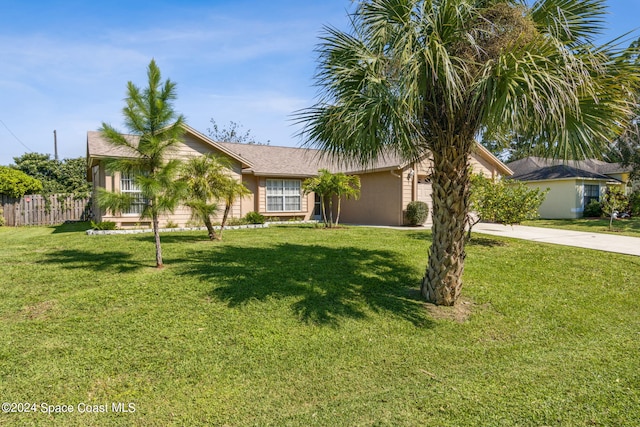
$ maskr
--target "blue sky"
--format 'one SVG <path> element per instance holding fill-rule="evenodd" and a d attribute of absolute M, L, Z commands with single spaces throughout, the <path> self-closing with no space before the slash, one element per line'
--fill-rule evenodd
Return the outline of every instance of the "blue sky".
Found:
<path fill-rule="evenodd" d="M 121 110 L 128 80 L 142 87 L 146 82 L 146 66 L 154 57 L 165 77 L 177 83 L 176 109 L 186 116 L 188 124 L 206 134 L 211 117 L 224 127 L 231 121 L 239 123 L 259 141 L 280 145 L 297 146 L 301 141 L 294 136 L 297 129 L 290 120 L 292 111 L 312 105 L 316 94 L 313 81 L 316 64 L 315 47 L 324 24 L 347 29 L 347 10 L 351 10 L 351 0 L 191 0 L 146 2 L 111 0 L 107 2 L 87 1 L 50 1 L 0 0 L 0 164 L 9 165 L 14 157 L 30 151 L 53 153 L 53 129 L 57 131 L 59 158 L 84 156 L 86 152 L 86 131 L 98 129 L 103 121 L 123 130 Z M 611 38 L 640 26 L 640 0 L 610 0 L 607 37 Z"/>

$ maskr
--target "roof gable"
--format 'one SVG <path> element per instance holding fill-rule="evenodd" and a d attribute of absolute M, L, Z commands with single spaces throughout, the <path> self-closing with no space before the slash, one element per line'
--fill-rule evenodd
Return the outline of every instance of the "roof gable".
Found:
<path fill-rule="evenodd" d="M 87 153 L 90 163 L 92 159 L 107 158 L 136 157 L 137 153 L 126 147 L 114 146 L 108 142 L 100 131 L 87 131 Z M 244 167 L 249 167 L 253 166 L 248 160 L 237 156 L 237 154 L 229 150 L 220 144 L 214 141 L 187 125 L 183 125 L 185 133 L 191 136 L 208 148 L 217 150 L 237 161 Z M 139 136 L 133 135 L 123 135 L 132 145 L 136 145 L 139 140 Z"/>

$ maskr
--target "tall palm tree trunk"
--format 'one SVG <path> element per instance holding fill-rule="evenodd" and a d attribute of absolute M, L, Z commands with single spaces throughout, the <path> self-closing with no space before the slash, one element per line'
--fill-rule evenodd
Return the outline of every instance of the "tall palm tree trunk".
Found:
<path fill-rule="evenodd" d="M 153 213 L 152 218 L 154 236 L 155 240 L 156 252 L 156 268 L 163 268 L 162 252 L 161 247 L 160 237 L 159 230 L 159 219 L 157 213 Z"/>
<path fill-rule="evenodd" d="M 226 203 L 220 230 L 219 235 L 219 240 L 223 239 L 222 238 L 222 234 L 228 218 L 228 214 L 229 214 L 231 208 L 231 204 L 230 203 Z"/>
<path fill-rule="evenodd" d="M 210 240 L 216 240 L 217 236 L 214 229 L 212 224 L 211 219 L 208 214 L 209 213 L 204 213 L 203 216 L 203 220 L 208 232 L 208 236 Z"/>
<path fill-rule="evenodd" d="M 321 208 L 322 212 L 322 217 L 325 228 L 329 227 L 328 226 L 328 218 L 326 213 L 326 209 L 325 198 L 322 194 L 320 197 Z"/>
<path fill-rule="evenodd" d="M 456 141 L 450 141 L 450 145 L 433 151 L 434 161 L 434 171 L 432 176 L 433 204 L 432 208 L 433 212 L 432 243 L 430 247 L 428 264 L 421 288 L 421 292 L 427 301 L 439 305 L 451 306 L 456 302 L 462 287 L 462 274 L 464 269 L 465 251 L 465 227 L 469 201 L 470 166 L 469 157 L 471 151 L 469 142 L 461 141 L 458 136 Z"/>

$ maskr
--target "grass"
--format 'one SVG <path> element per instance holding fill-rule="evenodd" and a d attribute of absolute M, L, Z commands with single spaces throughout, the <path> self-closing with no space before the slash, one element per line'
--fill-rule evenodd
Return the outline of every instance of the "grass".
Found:
<path fill-rule="evenodd" d="M 155 270 L 152 235 L 85 236 L 78 224 L 51 228 L 0 229 L 2 282 L 0 289 L 0 394 L 3 402 L 31 402 L 74 406 L 73 414 L 15 413 L 0 414 L 0 425 L 81 425 L 376 426 L 540 426 L 635 425 L 640 417 L 640 289 L 640 258 L 484 236 L 474 238 L 468 249 L 463 296 L 471 316 L 462 323 L 433 315 L 417 296 L 431 235 L 427 231 L 360 228 L 325 230 L 301 225 L 227 231 L 223 242 L 209 242 L 203 232 L 162 234 L 166 269 Z M 105 405 L 106 413 L 78 413 L 78 404 Z M 135 412 L 115 413 L 111 403 L 134 404 Z"/>
<path fill-rule="evenodd" d="M 543 219 L 527 221 L 521 225 L 550 228 L 555 228 L 579 231 L 603 233 L 629 236 L 634 237 L 640 237 L 640 218 L 634 218 L 615 220 L 613 222 L 613 230 L 609 230 L 609 224 L 610 220 L 607 218 L 582 218 L 578 219 L 559 219 L 549 220 Z"/>

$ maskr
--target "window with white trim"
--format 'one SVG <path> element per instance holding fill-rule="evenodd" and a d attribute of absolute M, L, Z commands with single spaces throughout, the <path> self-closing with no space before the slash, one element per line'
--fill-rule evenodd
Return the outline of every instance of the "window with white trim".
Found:
<path fill-rule="evenodd" d="M 140 215 L 146 203 L 146 199 L 142 196 L 142 192 L 136 183 L 135 184 L 134 174 L 122 172 L 120 176 L 120 190 L 122 193 L 126 193 L 132 196 L 132 202 L 127 210 L 123 210 L 122 214 L 129 215 Z"/>
<path fill-rule="evenodd" d="M 594 185 L 584 184 L 584 207 L 586 207 L 592 200 L 599 201 L 600 197 L 600 192 L 599 185 Z"/>
<path fill-rule="evenodd" d="M 267 204 L 266 208 L 267 212 L 276 212 L 297 211 L 301 210 L 301 180 L 267 179 L 266 184 L 266 198 Z"/>

